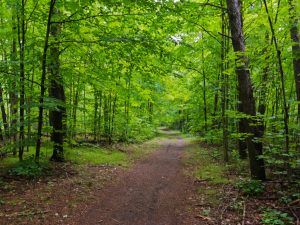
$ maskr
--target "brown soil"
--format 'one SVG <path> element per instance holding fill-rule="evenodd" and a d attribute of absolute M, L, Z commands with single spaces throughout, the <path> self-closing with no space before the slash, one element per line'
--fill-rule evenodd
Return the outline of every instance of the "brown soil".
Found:
<path fill-rule="evenodd" d="M 269 183 L 263 196 L 253 197 L 243 196 L 233 183 L 217 184 L 208 180 L 198 180 L 186 174 L 192 175 L 196 167 L 207 159 L 197 159 L 190 164 L 185 160 L 192 157 L 186 150 L 199 147 L 199 143 L 193 143 L 181 138 L 175 133 L 165 131 L 167 138 L 157 144 L 141 145 L 143 152 L 153 152 L 137 162 L 128 171 L 119 167 L 105 166 L 73 166 L 69 164 L 55 164 L 52 176 L 33 181 L 4 179 L 0 185 L 0 225 L 36 224 L 43 225 L 149 225 L 223 225 L 243 224 L 256 225 L 261 224 L 261 209 L 267 207 L 286 212 L 295 218 L 295 224 L 299 224 L 300 210 L 300 202 L 293 202 L 293 205 L 283 205 L 278 204 L 279 197 L 276 190 L 281 190 L 275 183 Z M 227 175 L 229 180 L 235 180 L 239 175 Z M 209 145 L 204 148 L 209 152 Z"/>
<path fill-rule="evenodd" d="M 71 224 L 85 224 L 89 225 L 94 224 L 117 225 L 117 224 L 128 225 L 157 225 L 196 224 L 196 218 L 186 218 L 187 202 L 189 188 L 191 188 L 189 179 L 183 173 L 183 166 L 181 158 L 187 144 L 184 140 L 179 137 L 170 134 L 170 138 L 162 141 L 160 149 L 145 159 L 139 162 L 132 168 L 123 174 L 115 184 L 107 187 L 100 195 L 97 203 L 91 206 L 86 211 L 81 211 L 76 218 L 68 222 Z"/>

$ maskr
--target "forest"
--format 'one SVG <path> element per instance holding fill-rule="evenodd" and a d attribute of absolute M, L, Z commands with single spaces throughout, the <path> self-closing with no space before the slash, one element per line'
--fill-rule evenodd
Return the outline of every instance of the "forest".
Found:
<path fill-rule="evenodd" d="M 203 149 L 199 152 L 210 155 L 213 164 L 219 164 L 222 169 L 243 178 L 241 182 L 233 181 L 232 186 L 244 193 L 241 218 L 242 224 L 247 224 L 246 205 L 251 195 L 255 200 L 261 187 L 266 187 L 267 197 L 272 190 L 280 189 L 279 194 L 272 193 L 270 198 L 284 201 L 284 205 L 265 210 L 260 222 L 249 224 L 300 224 L 300 42 L 300 4 L 298 0 L 138 0 L 0 0 L 0 196 L 0 208 L 5 206 L 5 187 L 12 182 L 19 182 L 17 186 L 43 179 L 49 179 L 47 171 L 52 171 L 51 177 L 58 177 L 65 174 L 64 167 L 76 167 L 75 163 L 92 160 L 110 165 L 112 159 L 101 161 L 106 153 L 112 157 L 127 157 L 129 146 L 142 146 L 152 140 L 167 138 L 171 130 L 178 130 L 183 139 L 191 140 Z M 211 221 L 213 215 L 202 213 L 200 218 L 210 224 L 238 224 L 234 222 Z M 190 158 L 202 157 L 196 150 Z M 0 212 L 0 224 L 5 215 Z M 123 164 L 118 161 L 114 165 Z"/>

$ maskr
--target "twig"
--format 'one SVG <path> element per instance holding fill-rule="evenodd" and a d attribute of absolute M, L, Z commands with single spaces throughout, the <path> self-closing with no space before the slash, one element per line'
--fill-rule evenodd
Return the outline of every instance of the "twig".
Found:
<path fill-rule="evenodd" d="M 38 214 L 42 214 L 50 212 L 51 211 L 45 211 L 31 212 L 26 211 L 22 212 L 17 212 L 10 214 L 0 214 L 0 217 L 8 217 L 21 216 L 34 215 Z"/>
<path fill-rule="evenodd" d="M 300 199 L 297 199 L 293 201 L 288 204 L 290 206 L 295 205 L 300 202 Z"/>
<path fill-rule="evenodd" d="M 246 211 L 246 205 L 247 203 L 245 198 L 244 202 L 243 215 L 242 225 L 246 224 L 245 223 Z"/>
<path fill-rule="evenodd" d="M 299 225 L 300 221 L 299 218 L 293 209 L 288 205 L 287 206 L 289 210 L 293 215 L 296 219 L 296 225 Z"/>
<path fill-rule="evenodd" d="M 113 218 L 111 219 L 120 224 L 121 222 Z"/>
<path fill-rule="evenodd" d="M 239 193 L 238 193 L 235 198 L 232 199 L 234 199 L 233 202 L 230 202 L 230 203 L 226 205 L 223 209 L 221 213 L 221 214 L 220 218 L 222 222 L 223 218 L 223 215 L 230 206 L 231 204 L 236 202 L 237 198 L 238 200 Z M 226 197 L 230 195 L 231 191 L 233 188 L 232 186 L 231 188 L 226 192 L 230 194 L 226 195 Z"/>
<path fill-rule="evenodd" d="M 195 218 L 199 218 L 204 219 L 209 221 L 213 221 L 212 220 L 210 217 L 206 217 L 201 215 L 196 215 Z"/>

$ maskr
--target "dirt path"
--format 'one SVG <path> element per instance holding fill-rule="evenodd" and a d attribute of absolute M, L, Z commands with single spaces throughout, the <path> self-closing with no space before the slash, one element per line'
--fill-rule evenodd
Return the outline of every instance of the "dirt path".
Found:
<path fill-rule="evenodd" d="M 183 166 L 181 159 L 184 150 L 187 145 L 184 140 L 175 134 L 169 133 L 169 138 L 163 141 L 160 146 L 160 149 L 145 159 L 139 162 L 132 168 L 119 178 L 116 183 L 106 188 L 99 197 L 99 202 L 88 209 L 80 213 L 81 215 L 72 224 L 85 224 L 92 225 L 96 224 L 115 225 L 121 224 L 124 225 L 169 225 L 196 224 L 188 218 L 184 218 L 186 214 L 183 212 L 187 209 L 185 202 L 188 195 L 186 193 L 188 190 L 188 180 L 183 174 Z"/>

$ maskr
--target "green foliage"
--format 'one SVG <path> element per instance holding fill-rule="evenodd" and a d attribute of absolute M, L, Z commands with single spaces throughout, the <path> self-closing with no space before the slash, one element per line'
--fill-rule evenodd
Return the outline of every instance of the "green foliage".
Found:
<path fill-rule="evenodd" d="M 293 218 L 288 215 L 287 213 L 279 211 L 274 209 L 269 208 L 265 208 L 267 209 L 264 209 L 262 215 L 262 224 L 267 225 L 292 225 L 293 223 Z"/>
<path fill-rule="evenodd" d="M 289 167 L 293 169 L 295 169 L 299 168 L 300 164 L 299 157 L 299 153 L 296 149 L 295 145 L 291 145 L 291 147 L 288 152 L 281 145 L 277 143 L 274 144 L 268 144 L 265 148 L 263 158 L 267 164 L 271 167 L 272 167 L 273 173 L 275 175 L 283 176 L 287 175 L 287 168 Z"/>
<path fill-rule="evenodd" d="M 78 147 L 70 149 L 66 149 L 65 158 L 66 159 L 78 164 L 103 165 L 101 164 L 116 165 L 127 166 L 128 164 L 128 157 L 126 153 L 115 150 L 107 150 L 100 148 L 92 147 Z"/>
<path fill-rule="evenodd" d="M 251 179 L 247 180 L 240 181 L 237 183 L 237 187 L 239 188 L 242 193 L 249 195 L 258 195 L 262 194 L 264 190 L 264 186 L 262 182 L 263 181 L 257 180 L 249 180 Z"/>
<path fill-rule="evenodd" d="M 280 198 L 280 201 L 283 203 L 288 204 L 292 202 L 293 201 L 298 201 L 300 198 L 300 193 L 298 192 L 296 192 L 289 195 L 285 195 Z"/>
<path fill-rule="evenodd" d="M 49 47 L 57 48 L 60 53 L 59 71 L 65 91 L 67 114 L 65 123 L 67 139 L 72 146 L 80 141 L 101 143 L 128 142 L 133 143 L 142 142 L 156 135 L 156 127 L 162 125 L 175 128 L 185 132 L 199 135 L 204 142 L 221 144 L 226 136 L 231 150 L 238 140 L 244 140 L 250 134 L 239 132 L 238 123 L 240 119 L 249 117 L 237 109 L 239 101 L 235 68 L 235 55 L 231 48 L 227 14 L 220 9 L 227 7 L 223 1 L 206 4 L 202 1 L 131 1 L 127 0 L 107 1 L 82 1 L 56 1 L 55 6 L 61 13 L 53 15 L 51 24 L 63 24 L 58 37 L 49 36 Z M 243 9 L 244 29 L 246 40 L 246 54 L 249 58 L 252 84 L 257 105 L 265 102 L 266 109 L 264 115 L 252 118 L 255 122 L 266 126 L 265 133 L 261 139 L 264 145 L 264 158 L 272 173 L 283 175 L 287 174 L 286 165 L 298 170 L 300 166 L 299 143 L 299 124 L 297 120 L 297 101 L 295 93 L 295 84 L 293 76 L 293 56 L 291 47 L 289 18 L 290 8 L 288 0 L 279 5 L 267 0 L 270 12 L 274 18 L 274 28 L 279 47 L 278 51 L 271 45 L 271 36 L 268 21 L 263 5 L 258 2 L 245 1 Z M 27 1 L 22 11 L 21 2 L 4 0 L 0 2 L 0 42 L 2 54 L 0 62 L 0 87 L 3 91 L 1 103 L 9 119 L 19 121 L 6 132 L 10 134 L 14 129 L 19 132 L 22 124 L 19 116 L 20 108 L 12 116 L 12 93 L 21 97 L 20 62 L 25 62 L 25 105 L 20 107 L 25 109 L 24 127 L 26 140 L 19 142 L 8 141 L 0 148 L 0 153 L 10 153 L 21 145 L 34 146 L 39 103 L 41 69 L 41 56 L 44 48 L 49 0 Z M 80 163 L 105 163 L 111 161 L 118 164 L 122 157 L 99 150 L 92 151 L 84 149 L 72 151 L 67 149 L 67 158 Z M 285 149 L 284 119 L 282 113 L 284 108 L 282 96 L 285 92 L 288 99 L 290 142 L 290 149 Z M 281 52 L 284 73 L 291 76 L 285 76 L 285 90 L 281 90 L 276 53 Z M 63 104 L 46 94 L 44 101 L 45 115 L 49 114 L 48 110 L 56 109 Z M 24 60 L 20 59 L 21 48 L 22 12 L 25 18 L 30 18 L 26 23 Z M 199 172 L 198 177 L 209 177 L 214 173 L 221 174 L 223 169 L 207 165 L 203 172 Z M 43 120 L 43 138 L 49 140 L 52 128 L 46 115 Z M 9 157 L 3 164 L 16 164 L 17 158 Z M 223 152 L 212 151 L 211 155 L 219 159 Z M 50 57 L 48 50 L 46 62 L 48 68 L 52 68 Z M 4 135 L 4 123 L 1 117 L 0 125 Z M 299 14 L 299 5 L 294 11 L 297 18 Z M 232 150 L 231 159 L 238 155 Z M 103 162 L 95 160 L 95 157 L 103 158 Z M 15 43 L 15 53 L 11 46 Z"/>
<path fill-rule="evenodd" d="M 211 154 L 216 154 L 212 152 L 216 152 L 219 151 L 213 148 L 208 149 L 199 147 L 197 146 L 198 147 L 193 147 L 188 150 L 188 159 L 187 163 L 194 165 L 195 165 L 196 169 L 193 173 L 193 176 L 200 180 L 206 180 L 216 184 L 225 184 L 229 182 L 225 175 L 225 171 L 226 167 L 222 164 L 219 162 L 215 161 Z"/>
<path fill-rule="evenodd" d="M 222 131 L 218 129 L 213 129 L 211 130 L 210 130 L 206 132 L 201 136 L 201 140 L 208 143 L 213 144 L 218 144 L 222 143 Z"/>
<path fill-rule="evenodd" d="M 47 164 L 43 163 L 37 163 L 35 162 L 33 157 L 31 157 L 27 159 L 20 162 L 14 167 L 9 170 L 9 174 L 13 176 L 18 176 L 31 179 L 40 177 L 41 176 L 45 174 L 48 168 Z"/>

